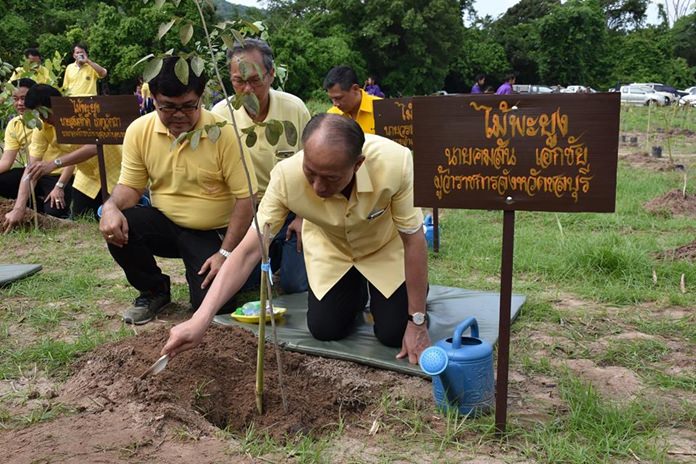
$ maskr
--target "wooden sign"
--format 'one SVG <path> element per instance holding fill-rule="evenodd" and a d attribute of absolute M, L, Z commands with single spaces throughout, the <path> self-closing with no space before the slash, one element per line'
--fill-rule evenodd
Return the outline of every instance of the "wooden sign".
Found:
<path fill-rule="evenodd" d="M 118 145 L 122 143 L 126 128 L 140 116 L 136 95 L 122 95 L 120 96 L 64 97 L 51 97 L 52 110 L 55 122 L 57 141 L 64 144 L 95 144 L 102 145 L 109 144 Z"/>
<path fill-rule="evenodd" d="M 413 97 L 415 197 L 416 206 L 477 209 L 548 211 L 576 211 L 613 212 L 615 208 L 616 175 L 617 169 L 620 96 L 616 93 L 594 94 L 508 95 L 502 96 L 484 95 Z"/>
<path fill-rule="evenodd" d="M 411 96 L 406 98 L 374 100 L 373 107 L 375 122 L 375 132 L 376 134 L 387 138 L 413 150 L 413 104 Z"/>

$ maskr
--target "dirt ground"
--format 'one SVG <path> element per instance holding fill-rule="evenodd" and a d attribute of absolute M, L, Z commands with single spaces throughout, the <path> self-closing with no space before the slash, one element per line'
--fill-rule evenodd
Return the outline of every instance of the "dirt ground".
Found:
<path fill-rule="evenodd" d="M 71 222 L 39 213 L 37 218 L 38 226 L 41 229 L 45 230 L 68 226 Z M 18 228 L 27 229 L 34 227 L 34 218 L 35 214 L 32 209 L 28 208 Z M 3 223 L 5 214 L 11 211 L 14 206 L 14 201 L 0 198 L 0 226 Z"/>

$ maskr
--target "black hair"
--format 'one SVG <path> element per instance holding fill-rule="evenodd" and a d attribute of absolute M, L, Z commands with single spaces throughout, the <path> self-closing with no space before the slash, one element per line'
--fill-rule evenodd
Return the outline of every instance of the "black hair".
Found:
<path fill-rule="evenodd" d="M 27 59 L 30 56 L 37 56 L 41 59 L 41 55 L 38 49 L 36 48 L 28 48 L 24 51 L 24 55 Z"/>
<path fill-rule="evenodd" d="M 302 137 L 303 146 L 307 142 L 317 130 L 321 130 L 325 131 L 324 136 L 329 143 L 333 146 L 340 146 L 344 147 L 344 152 L 351 164 L 354 164 L 362 153 L 362 148 L 365 142 L 365 138 L 363 130 L 353 119 L 335 114 L 325 113 L 319 113 L 310 119 L 304 129 Z"/>
<path fill-rule="evenodd" d="M 199 77 L 191 70 L 190 59 L 186 60 L 189 71 L 189 78 L 187 86 L 183 84 L 176 75 L 174 69 L 177 62 L 180 58 L 177 55 L 164 58 L 161 70 L 157 75 L 149 81 L 150 90 L 152 95 L 160 94 L 169 97 L 177 97 L 185 94 L 191 91 L 195 92 L 197 96 L 202 96 L 208 79 L 203 71 Z"/>
<path fill-rule="evenodd" d="M 514 73 L 510 73 L 505 76 L 505 81 L 508 82 L 516 78 L 516 74 Z"/>
<path fill-rule="evenodd" d="M 60 97 L 61 93 L 55 88 L 46 84 L 36 84 L 29 89 L 25 98 L 25 107 L 31 109 L 35 109 L 41 106 L 51 108 L 51 103 L 50 96 Z"/>
<path fill-rule="evenodd" d="M 85 52 L 85 53 L 89 54 L 88 46 L 85 43 L 79 42 L 73 45 L 72 49 L 73 53 L 75 48 L 80 48 L 84 50 Z"/>
<path fill-rule="evenodd" d="M 348 91 L 354 84 L 360 86 L 356 73 L 351 67 L 343 65 L 334 67 L 328 72 L 324 80 L 323 85 L 324 90 L 327 90 L 338 84 L 342 91 Z"/>
<path fill-rule="evenodd" d="M 475 76 L 475 81 L 477 82 L 481 80 L 481 79 L 485 79 L 486 75 L 481 73 Z"/>
<path fill-rule="evenodd" d="M 260 39 L 249 38 L 244 40 L 243 45 L 239 42 L 235 41 L 232 49 L 228 49 L 227 56 L 230 61 L 235 56 L 253 50 L 258 50 L 262 56 L 264 66 L 266 71 L 269 72 L 274 68 L 274 60 L 272 48 L 268 44 L 268 43 Z"/>
<path fill-rule="evenodd" d="M 35 81 L 29 78 L 22 78 L 11 81 L 12 86 L 17 87 L 15 88 L 22 87 L 30 88 L 37 84 L 36 83 Z"/>

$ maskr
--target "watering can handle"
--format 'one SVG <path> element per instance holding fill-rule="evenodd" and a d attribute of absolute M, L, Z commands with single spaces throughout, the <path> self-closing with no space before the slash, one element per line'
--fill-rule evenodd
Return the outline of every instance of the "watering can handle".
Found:
<path fill-rule="evenodd" d="M 479 338 L 479 333 L 478 324 L 475 317 L 470 317 L 459 324 L 455 329 L 452 341 L 452 348 L 457 349 L 461 348 L 461 344 L 462 334 L 467 328 L 471 328 L 471 336 L 474 338 Z"/>

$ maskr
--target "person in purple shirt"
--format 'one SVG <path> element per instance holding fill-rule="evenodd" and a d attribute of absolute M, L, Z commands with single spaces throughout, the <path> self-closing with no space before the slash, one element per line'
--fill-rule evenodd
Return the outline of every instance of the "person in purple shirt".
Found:
<path fill-rule="evenodd" d="M 516 78 L 514 74 L 509 74 L 506 78 L 504 83 L 496 90 L 496 95 L 505 95 L 512 94 L 513 90 L 512 86 L 514 85 Z"/>
<path fill-rule="evenodd" d="M 474 94 L 480 94 L 484 93 L 485 75 L 483 74 L 478 74 L 475 78 L 475 83 L 471 89 L 471 93 Z"/>
<path fill-rule="evenodd" d="M 375 79 L 370 75 L 365 82 L 364 89 L 369 95 L 378 96 L 376 97 L 384 98 L 385 94 L 381 91 L 380 87 L 376 83 Z"/>

